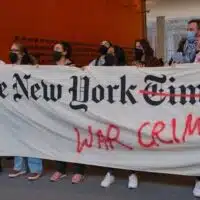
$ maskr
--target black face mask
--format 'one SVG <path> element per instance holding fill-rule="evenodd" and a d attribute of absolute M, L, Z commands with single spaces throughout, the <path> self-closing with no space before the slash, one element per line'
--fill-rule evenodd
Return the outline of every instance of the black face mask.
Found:
<path fill-rule="evenodd" d="M 107 54 L 105 57 L 105 62 L 104 66 L 112 66 L 116 65 L 116 57 L 111 54 Z"/>
<path fill-rule="evenodd" d="M 16 53 L 12 52 L 10 52 L 9 57 L 11 63 L 13 64 L 17 63 L 18 59 L 18 55 Z"/>
<path fill-rule="evenodd" d="M 56 60 L 56 62 L 60 60 L 61 59 L 63 55 L 62 56 L 62 52 L 54 51 L 53 54 L 53 58 L 55 62 Z"/>
<path fill-rule="evenodd" d="M 103 45 L 101 47 L 100 45 L 99 52 L 101 55 L 106 55 L 106 54 L 108 50 L 108 48 Z"/>
<path fill-rule="evenodd" d="M 137 61 L 141 61 L 143 54 L 144 56 L 143 50 L 136 48 L 135 49 L 135 60 Z"/>

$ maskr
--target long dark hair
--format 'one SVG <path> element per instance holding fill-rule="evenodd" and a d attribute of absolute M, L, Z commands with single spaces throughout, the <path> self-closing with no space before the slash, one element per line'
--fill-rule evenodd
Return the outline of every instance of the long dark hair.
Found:
<path fill-rule="evenodd" d="M 19 50 L 22 55 L 21 63 L 19 64 L 24 65 L 35 65 L 36 63 L 32 56 L 30 55 L 26 47 L 21 43 L 16 41 L 17 42 L 12 43 L 15 44 L 17 47 L 18 45 Z"/>
<path fill-rule="evenodd" d="M 67 42 L 63 41 L 59 42 L 61 43 L 57 43 L 59 44 L 64 48 L 62 49 L 68 53 L 65 55 L 65 58 L 70 59 L 72 55 L 72 49 L 71 45 Z"/>
<path fill-rule="evenodd" d="M 115 55 L 117 59 L 117 66 L 125 66 L 127 64 L 126 59 L 125 52 L 123 48 L 119 46 L 115 45 L 114 47 Z"/>
<path fill-rule="evenodd" d="M 146 59 L 154 56 L 154 51 L 147 40 L 145 39 L 140 39 L 142 40 L 138 40 L 135 42 L 135 46 L 136 48 L 136 44 L 138 41 L 141 45 L 144 51 L 144 54 Z"/>

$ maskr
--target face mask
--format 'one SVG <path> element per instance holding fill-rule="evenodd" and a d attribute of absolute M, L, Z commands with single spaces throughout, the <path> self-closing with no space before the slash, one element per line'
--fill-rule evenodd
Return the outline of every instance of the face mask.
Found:
<path fill-rule="evenodd" d="M 137 61 L 141 61 L 143 54 L 144 54 L 142 49 L 135 48 L 135 60 Z"/>
<path fill-rule="evenodd" d="M 102 45 L 101 47 L 100 45 L 99 52 L 101 55 L 105 55 L 107 53 L 108 49 L 108 48 Z"/>
<path fill-rule="evenodd" d="M 187 40 L 190 41 L 194 41 L 195 39 L 196 33 L 193 31 L 188 31 L 187 34 Z"/>
<path fill-rule="evenodd" d="M 10 52 L 9 57 L 11 63 L 13 64 L 17 63 L 18 59 L 18 55 L 16 53 Z"/>
<path fill-rule="evenodd" d="M 53 56 L 55 62 L 56 60 L 56 62 L 60 60 L 62 57 L 62 53 L 57 51 L 54 51 Z"/>
<path fill-rule="evenodd" d="M 115 56 L 114 56 L 111 54 L 107 54 L 105 57 L 105 64 L 103 65 L 108 66 L 114 66 L 116 64 L 116 60 Z"/>

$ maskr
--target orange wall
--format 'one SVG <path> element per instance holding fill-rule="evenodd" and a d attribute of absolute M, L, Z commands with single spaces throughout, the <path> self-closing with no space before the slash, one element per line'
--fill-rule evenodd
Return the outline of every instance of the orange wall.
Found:
<path fill-rule="evenodd" d="M 12 42 L 16 36 L 34 37 L 41 38 L 59 40 L 66 40 L 72 42 L 78 42 L 88 44 L 97 44 L 103 40 L 109 40 L 123 46 L 132 47 L 133 41 L 137 38 L 144 36 L 144 24 L 141 2 L 142 0 L 30 0 L 32 1 L 24 0 L 1 0 L 0 7 L 0 59 L 7 60 L 8 51 Z M 138 2 L 137 6 L 134 5 Z"/>

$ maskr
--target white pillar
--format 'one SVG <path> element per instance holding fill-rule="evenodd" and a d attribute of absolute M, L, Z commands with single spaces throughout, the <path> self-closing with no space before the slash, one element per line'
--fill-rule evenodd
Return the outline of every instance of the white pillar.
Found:
<path fill-rule="evenodd" d="M 162 58 L 164 61 L 165 57 L 165 17 L 163 16 L 158 16 L 156 20 L 156 27 L 157 33 L 156 48 L 156 55 L 158 58 Z"/>

